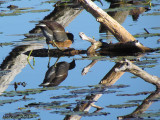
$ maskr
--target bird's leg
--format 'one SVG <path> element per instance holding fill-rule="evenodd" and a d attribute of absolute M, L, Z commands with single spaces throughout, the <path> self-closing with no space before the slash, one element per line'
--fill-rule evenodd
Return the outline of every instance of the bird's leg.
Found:
<path fill-rule="evenodd" d="M 60 57 L 58 57 L 54 65 L 56 67 L 57 62 L 59 61 Z"/>
<path fill-rule="evenodd" d="M 53 44 L 60 50 L 62 51 L 62 49 L 58 47 L 58 46 L 54 40 L 53 39 Z"/>
<path fill-rule="evenodd" d="M 33 50 L 31 50 L 27 58 L 27 61 L 31 68 L 34 69 L 32 65 L 30 63 L 29 59 L 31 54 Z"/>
<path fill-rule="evenodd" d="M 48 43 L 48 45 L 48 56 L 49 54 L 50 48 Z"/>
<path fill-rule="evenodd" d="M 51 57 L 49 57 L 48 66 L 47 65 L 48 69 L 50 67 L 50 63 Z"/>

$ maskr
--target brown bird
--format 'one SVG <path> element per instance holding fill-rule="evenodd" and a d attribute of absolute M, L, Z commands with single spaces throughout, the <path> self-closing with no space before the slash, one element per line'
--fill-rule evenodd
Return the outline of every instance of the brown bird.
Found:
<path fill-rule="evenodd" d="M 49 48 L 49 44 L 52 44 L 52 46 L 56 47 L 60 50 L 61 50 L 60 47 L 65 47 L 67 48 L 71 46 L 71 45 L 74 41 L 74 37 L 72 33 L 66 32 L 65 31 L 64 27 L 60 24 L 56 22 L 52 21 L 42 21 L 38 24 L 36 25 L 39 27 L 40 27 L 43 33 L 43 34 L 46 38 L 46 43 L 48 44 L 48 48 Z"/>

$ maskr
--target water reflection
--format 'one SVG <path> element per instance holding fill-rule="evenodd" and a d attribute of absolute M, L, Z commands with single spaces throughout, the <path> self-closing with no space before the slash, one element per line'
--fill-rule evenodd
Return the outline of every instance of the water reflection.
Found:
<path fill-rule="evenodd" d="M 68 75 L 68 71 L 73 69 L 74 67 L 75 69 L 76 63 L 75 65 L 75 60 L 74 60 L 70 63 L 68 63 L 64 61 L 62 62 L 56 63 L 48 69 L 45 75 L 45 76 L 44 80 L 42 84 L 39 85 L 41 86 L 45 86 L 49 87 L 53 86 L 57 86 L 62 82 L 65 80 Z"/>
<path fill-rule="evenodd" d="M 152 79 L 152 75 L 150 75 L 141 69 L 137 66 L 136 66 L 129 61 L 125 65 L 123 61 L 119 61 L 121 62 L 117 62 L 113 68 L 109 71 L 99 83 L 100 86 L 98 92 L 96 87 L 94 88 L 96 92 L 92 92 L 92 94 L 87 95 L 85 99 L 81 102 L 80 103 L 78 102 L 76 107 L 73 110 L 73 111 L 75 114 L 73 116 L 71 111 L 69 114 L 71 114 L 71 115 L 67 115 L 64 119 L 66 120 L 70 120 L 73 119 L 78 120 L 83 116 L 85 116 L 86 112 L 87 112 L 93 107 L 97 109 L 96 112 L 104 108 L 102 107 L 96 106 L 95 104 L 98 100 L 104 93 L 109 87 L 116 83 L 116 81 L 126 72 L 124 71 L 129 71 L 133 74 L 137 75 L 139 77 L 143 78 L 145 81 L 150 82 L 151 82 L 150 79 Z M 160 78 L 159 78 L 155 76 L 155 77 L 152 82 L 154 81 L 156 83 L 154 83 L 157 87 L 156 91 L 152 93 L 145 99 L 144 100 L 141 105 L 138 106 L 136 110 L 132 113 L 128 115 L 124 116 L 118 117 L 118 119 L 131 118 L 135 118 L 139 117 L 142 113 L 148 109 L 150 105 L 160 97 L 160 93 L 159 86 L 160 88 L 158 81 L 159 83 Z M 89 68 L 90 69 L 97 61 L 93 61 L 85 68 Z M 78 112 L 83 112 L 81 111 L 85 112 L 83 114 Z M 117 69 L 121 69 L 119 70 L 117 72 Z M 128 67 L 124 66 L 127 65 Z M 130 70 L 128 69 L 132 69 Z M 88 72 L 88 69 L 87 70 Z M 133 72 L 132 70 L 133 69 Z M 138 72 L 135 72 L 136 71 Z"/>
<path fill-rule="evenodd" d="M 90 116 L 89 111 L 92 107 L 96 108 L 92 115 L 108 115 L 107 111 L 106 113 L 99 112 L 106 106 L 100 106 L 94 105 L 104 93 L 105 94 L 111 86 L 117 82 L 126 71 L 121 68 L 125 68 L 124 65 L 129 66 L 134 64 L 130 64 L 136 62 L 134 59 L 131 63 L 126 61 L 118 60 L 118 57 L 117 57 L 114 65 L 108 73 L 107 70 L 103 78 L 100 78 L 99 85 L 100 86 L 96 87 L 84 92 L 87 94 L 84 98 L 84 101 L 77 102 L 76 106 L 72 109 L 69 105 L 64 106 L 64 109 L 58 113 L 65 113 L 65 120 L 73 119 L 78 120 L 83 116 Z M 32 45 L 19 46 L 14 48 L 9 55 L 3 62 L 0 67 L 4 71 L 9 71 L 9 72 L 0 77 L 0 93 L 6 90 L 9 84 L 15 77 L 27 64 L 27 56 L 31 49 L 33 52 L 30 58 L 35 57 L 48 57 L 47 49 L 43 49 L 43 44 L 37 45 L 36 43 L 35 47 L 32 43 Z M 68 71 L 76 67 L 82 65 L 75 65 L 75 59 L 69 63 L 65 61 L 56 63 L 50 67 L 45 74 L 45 78 L 41 86 L 47 86 L 45 90 L 44 88 L 35 89 L 37 90 L 33 89 L 27 91 L 17 92 L 19 97 L 25 94 L 24 93 L 28 95 L 32 94 L 36 94 L 42 92 L 46 92 L 50 86 L 50 90 L 54 90 L 56 88 L 52 86 L 57 86 L 66 79 L 68 75 Z M 57 21 L 65 27 L 83 10 L 81 9 L 75 9 L 75 7 L 59 6 L 59 5 L 55 7 L 54 11 L 49 14 L 51 15 L 46 16 L 44 19 Z M 149 107 L 160 95 L 158 83 L 159 78 L 155 76 L 151 76 L 154 80 L 150 82 L 151 77 L 146 79 L 146 75 L 149 74 L 144 71 L 140 71 L 146 74 L 138 75 L 139 71 L 135 73 L 136 75 L 153 84 L 157 85 L 157 90 L 149 95 L 136 110 L 132 113 L 128 115 L 119 117 L 120 118 L 129 118 L 138 116 L 149 108 Z M 72 49 L 61 52 L 58 52 L 54 49 L 50 51 L 49 57 L 50 56 L 58 57 L 63 56 L 72 56 L 80 54 L 85 54 L 86 50 L 77 50 Z M 50 110 L 56 104 L 61 104 L 57 102 L 50 102 L 42 103 L 36 100 L 37 103 L 27 103 L 26 108 L 31 106 L 37 108 L 37 106 L 44 107 L 49 106 Z M 129 14 L 135 15 L 137 20 L 137 10 L 136 14 L 132 11 L 133 12 L 128 11 L 122 12 L 124 13 L 113 12 L 109 15 L 116 14 L 120 14 L 114 16 L 121 16 L 124 18 L 118 21 L 123 22 L 126 16 Z M 86 75 L 91 68 L 99 61 L 95 58 L 90 64 L 83 68 L 81 75 Z M 9 116 L 11 118 L 20 113 L 11 114 L 4 114 L 4 119 Z M 39 28 L 35 27 L 30 33 L 37 33 L 41 32 Z M 40 113 L 27 112 L 27 114 L 32 114 L 37 117 Z M 116 57 L 115 54 L 104 54 Z M 120 4 L 112 5 L 115 6 L 121 6 Z M 134 71 L 137 69 L 139 70 L 138 65 Z M 72 92 L 74 95 L 79 93 Z M 68 108 L 71 110 L 67 113 Z M 57 110 L 55 113 L 58 114 Z M 134 73 L 130 71 L 133 75 Z M 154 81 L 155 79 L 155 83 L 152 83 Z M 73 97 L 77 96 L 79 95 L 75 95 Z M 25 113 L 21 115 L 23 116 L 25 114 Z M 95 56 L 97 55 L 93 55 L 93 57 Z M 32 91 L 36 91 L 35 93 Z M 75 100 L 74 106 L 76 102 Z M 129 4 L 123 4 L 128 5 Z M 142 55 L 144 54 L 139 54 Z"/>
<path fill-rule="evenodd" d="M 108 14 L 113 18 L 119 23 L 122 24 L 124 22 L 128 15 L 131 15 L 133 19 L 133 21 L 137 21 L 139 17 L 139 15 L 146 11 L 150 10 L 150 7 L 148 2 L 142 1 L 122 1 L 124 2 L 116 0 L 114 2 L 114 0 L 112 1 L 108 0 L 106 1 L 110 1 L 110 7 L 104 11 L 108 12 L 106 13 Z M 113 37 L 112 35 L 104 25 L 100 24 L 99 31 L 101 33 L 106 33 L 107 35 L 107 41 L 109 38 L 109 40 Z"/>

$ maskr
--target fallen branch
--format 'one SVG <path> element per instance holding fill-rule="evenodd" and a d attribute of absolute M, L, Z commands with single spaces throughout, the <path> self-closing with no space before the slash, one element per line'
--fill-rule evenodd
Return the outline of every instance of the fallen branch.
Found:
<path fill-rule="evenodd" d="M 119 71 L 124 72 L 129 72 L 141 78 L 147 82 L 151 83 L 152 84 L 156 85 L 157 88 L 160 88 L 160 78 L 159 77 L 148 74 L 148 73 L 137 66 L 133 64 L 132 65 L 132 61 L 131 63 L 130 61 L 126 59 L 125 61 L 121 62 L 122 64 L 120 68 L 115 68 L 116 73 L 117 72 L 121 72 Z"/>
<path fill-rule="evenodd" d="M 96 20 L 102 24 L 116 37 L 118 41 L 122 42 L 135 41 L 136 39 L 123 27 L 115 20 L 111 17 L 104 11 L 93 2 L 90 0 L 78 0 L 81 5 L 96 18 Z"/>
<path fill-rule="evenodd" d="M 80 32 L 79 35 L 83 41 L 84 40 L 85 40 L 91 43 L 92 44 L 87 50 L 87 54 L 92 53 L 96 52 L 94 51 L 96 50 L 100 48 L 101 48 L 98 52 L 100 53 L 111 52 L 124 53 L 122 54 L 126 53 L 130 53 L 145 52 L 149 52 L 153 51 L 153 49 L 143 46 L 141 43 L 136 40 L 136 41 L 121 42 L 113 44 L 109 44 L 104 42 L 97 41 L 87 36 L 82 32 Z"/>
<path fill-rule="evenodd" d="M 115 37 L 118 41 L 123 43 L 124 42 L 138 41 L 128 32 L 128 31 L 115 20 L 111 17 L 104 11 L 100 8 L 94 3 L 90 0 L 78 0 L 81 5 L 96 18 L 97 21 L 99 22 L 109 30 Z M 143 46 L 141 43 L 141 45 L 137 47 L 141 50 L 139 51 L 145 52 L 150 51 L 153 49 Z M 95 45 L 91 44 L 93 45 L 88 49 L 88 53 L 90 52 L 94 52 L 95 49 L 99 49 L 98 48 L 100 44 L 98 42 L 97 44 L 99 45 Z"/>

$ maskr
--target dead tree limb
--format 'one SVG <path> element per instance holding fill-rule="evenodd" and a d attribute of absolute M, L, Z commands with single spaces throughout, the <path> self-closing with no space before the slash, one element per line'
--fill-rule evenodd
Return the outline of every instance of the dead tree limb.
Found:
<path fill-rule="evenodd" d="M 97 21 L 101 23 L 116 37 L 118 41 L 122 42 L 135 41 L 136 39 L 123 27 L 115 20 L 111 17 L 104 11 L 93 2 L 90 0 L 78 0 L 81 5 L 96 18 Z"/>
<path fill-rule="evenodd" d="M 136 39 L 122 26 L 115 20 L 111 17 L 104 11 L 100 8 L 94 3 L 90 0 L 78 0 L 81 5 L 96 18 L 96 20 L 106 27 L 115 37 L 119 42 L 125 42 L 136 41 Z M 147 47 L 146 47 L 141 44 L 142 45 L 138 46 L 141 51 L 144 52 L 149 51 L 152 49 Z M 88 50 L 90 53 L 90 51 L 93 52 L 92 50 L 96 48 L 95 47 L 93 44 Z"/>
<path fill-rule="evenodd" d="M 122 66 L 118 68 L 115 68 L 116 73 L 117 72 L 121 72 L 119 71 L 124 72 L 129 72 L 141 78 L 147 82 L 148 82 L 152 84 L 156 85 L 157 88 L 160 88 L 160 78 L 156 76 L 151 75 L 137 66 L 133 64 L 129 60 L 126 60 L 121 62 L 122 64 Z"/>
<path fill-rule="evenodd" d="M 94 53 L 96 49 L 97 50 L 98 48 L 102 48 L 97 52 L 101 53 L 110 52 L 125 53 L 130 53 L 145 52 L 149 52 L 153 51 L 152 49 L 144 46 L 139 42 L 137 40 L 135 41 L 121 42 L 113 44 L 104 43 L 104 42 L 97 41 L 87 36 L 82 32 L 80 32 L 79 35 L 83 41 L 84 40 L 85 40 L 91 43 L 92 44 L 87 50 L 87 54 L 89 55 L 90 53 Z"/>

